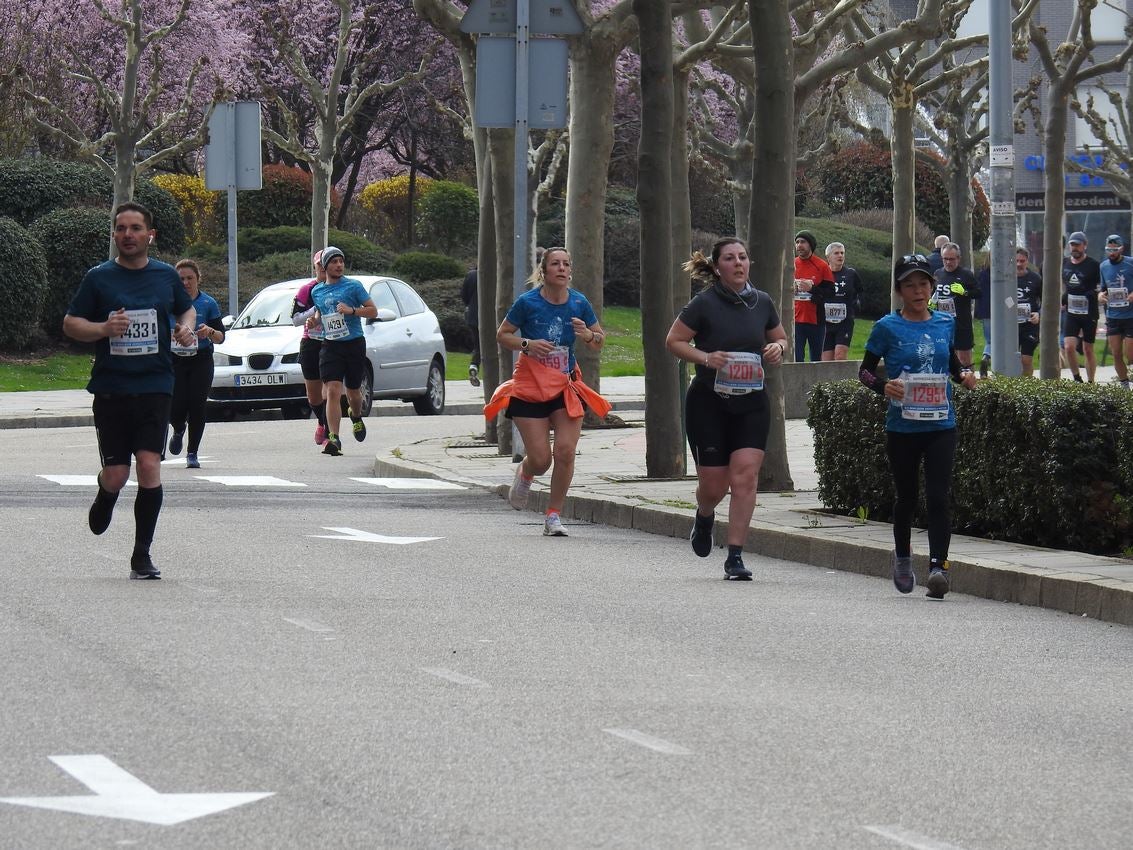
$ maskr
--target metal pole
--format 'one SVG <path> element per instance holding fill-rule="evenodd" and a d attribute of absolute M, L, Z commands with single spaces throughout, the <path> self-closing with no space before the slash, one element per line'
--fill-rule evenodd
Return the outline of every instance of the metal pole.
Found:
<path fill-rule="evenodd" d="M 1022 371 L 1018 342 L 1018 325 L 1016 317 L 1017 286 L 1014 259 L 1016 216 L 1014 197 L 1014 168 L 1011 33 L 1011 4 L 1006 2 L 989 2 L 989 126 L 992 219 L 991 234 L 991 287 L 992 367 L 1000 375 L 1019 377 Z"/>
<path fill-rule="evenodd" d="M 237 131 L 236 118 L 237 104 L 234 102 L 224 103 L 229 131 L 228 141 L 230 146 L 227 194 L 227 225 L 229 315 L 236 316 L 239 310 L 238 285 L 237 215 Z"/>
<path fill-rule="evenodd" d="M 516 0 L 514 163 L 513 226 L 513 300 L 523 293 L 529 255 L 526 212 L 528 179 L 528 102 L 529 98 L 528 51 L 530 13 L 529 0 Z M 520 458 L 525 454 L 522 438 L 513 422 L 513 457 Z M 516 360 L 520 355 L 517 351 L 513 356 Z"/>

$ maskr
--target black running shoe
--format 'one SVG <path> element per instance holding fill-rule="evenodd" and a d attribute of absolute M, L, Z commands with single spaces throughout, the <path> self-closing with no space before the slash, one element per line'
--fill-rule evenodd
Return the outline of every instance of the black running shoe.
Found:
<path fill-rule="evenodd" d="M 342 456 L 341 441 L 337 434 L 328 434 L 327 441 L 323 448 L 323 453 L 332 456 Z"/>
<path fill-rule="evenodd" d="M 103 534 L 110 525 L 117 496 L 108 498 L 103 495 L 104 491 L 100 488 L 88 512 L 88 524 L 91 531 L 97 535 Z"/>
<path fill-rule="evenodd" d="M 168 447 L 169 454 L 176 456 L 180 454 L 183 446 L 184 430 L 179 431 L 175 430 L 170 439 Z"/>
<path fill-rule="evenodd" d="M 747 581 L 752 579 L 752 572 L 745 567 L 741 556 L 737 555 L 728 557 L 725 562 L 724 567 L 725 574 L 727 579 Z"/>
<path fill-rule="evenodd" d="M 943 567 L 936 566 L 931 568 L 926 584 L 928 598 L 937 599 L 943 599 L 950 589 L 950 584 L 948 575 L 947 566 Z"/>
<path fill-rule="evenodd" d="M 355 441 L 361 442 L 365 440 L 367 432 L 366 426 L 362 418 L 353 416 L 352 409 L 349 413 L 349 417 L 352 423 L 352 430 Z"/>
<path fill-rule="evenodd" d="M 133 580 L 157 580 L 161 578 L 161 573 L 154 565 L 148 553 L 143 555 L 135 553 L 131 558 L 131 571 L 130 578 Z"/>
<path fill-rule="evenodd" d="M 694 553 L 701 558 L 706 557 L 711 553 L 713 542 L 712 530 L 714 523 L 714 517 L 703 517 L 697 512 L 694 518 L 694 523 L 690 535 L 690 540 Z"/>

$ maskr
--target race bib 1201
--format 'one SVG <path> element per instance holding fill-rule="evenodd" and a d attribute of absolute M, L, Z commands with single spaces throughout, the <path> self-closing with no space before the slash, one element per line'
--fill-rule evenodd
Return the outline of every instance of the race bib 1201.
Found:
<path fill-rule="evenodd" d="M 764 386 L 764 372 L 761 355 L 747 352 L 727 352 L 728 362 L 717 371 L 714 389 L 718 394 L 726 396 L 743 395 L 762 390 Z"/>

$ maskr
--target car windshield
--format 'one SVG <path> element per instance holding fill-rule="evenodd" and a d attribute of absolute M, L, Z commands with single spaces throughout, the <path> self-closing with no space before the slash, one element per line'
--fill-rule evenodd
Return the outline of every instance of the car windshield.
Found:
<path fill-rule="evenodd" d="M 256 327 L 291 326 L 291 310 L 295 295 L 293 291 L 277 291 L 275 292 L 262 292 L 256 296 L 240 315 L 231 328 L 235 329 Z"/>

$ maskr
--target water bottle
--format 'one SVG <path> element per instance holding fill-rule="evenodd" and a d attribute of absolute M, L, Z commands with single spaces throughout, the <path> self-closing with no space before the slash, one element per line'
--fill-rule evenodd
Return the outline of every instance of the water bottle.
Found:
<path fill-rule="evenodd" d="M 906 380 L 911 371 L 910 367 L 907 364 L 901 367 L 901 371 L 897 380 L 901 383 L 903 387 L 906 385 Z M 896 400 L 892 400 L 892 404 L 899 409 L 903 407 L 903 401 Z"/>

